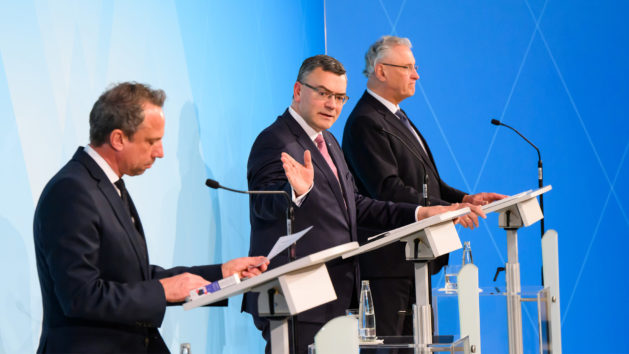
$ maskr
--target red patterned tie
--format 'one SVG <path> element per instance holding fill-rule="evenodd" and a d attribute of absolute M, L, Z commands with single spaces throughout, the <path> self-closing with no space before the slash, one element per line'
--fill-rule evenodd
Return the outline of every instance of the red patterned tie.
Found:
<path fill-rule="evenodd" d="M 338 180 L 338 173 L 333 161 L 330 155 L 329 154 L 325 141 L 322 135 L 323 134 L 318 134 L 314 141 L 315 141 L 316 144 L 320 152 L 328 164 L 330 168 Z"/>

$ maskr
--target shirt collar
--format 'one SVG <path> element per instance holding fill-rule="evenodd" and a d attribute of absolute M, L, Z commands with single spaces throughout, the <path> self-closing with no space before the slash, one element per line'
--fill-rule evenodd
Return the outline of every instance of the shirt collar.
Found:
<path fill-rule="evenodd" d="M 306 133 L 313 142 L 320 133 L 316 132 L 304 119 L 304 118 L 299 115 L 293 108 L 289 106 L 288 110 L 291 115 L 295 120 L 302 128 Z"/>
<path fill-rule="evenodd" d="M 381 103 L 394 114 L 400 109 L 399 105 L 394 104 L 391 102 L 382 97 L 371 90 L 367 88 L 366 92 L 367 91 L 370 94 L 377 100 Z"/>
<path fill-rule="evenodd" d="M 97 164 L 103 171 L 112 184 L 119 180 L 120 178 L 114 171 L 111 167 L 101 155 L 89 145 L 84 146 L 84 152 L 88 154 Z"/>

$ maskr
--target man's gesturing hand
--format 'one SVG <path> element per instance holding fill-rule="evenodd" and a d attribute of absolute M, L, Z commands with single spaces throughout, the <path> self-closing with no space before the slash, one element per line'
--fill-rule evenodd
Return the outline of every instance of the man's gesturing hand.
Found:
<path fill-rule="evenodd" d="M 314 169 L 312 163 L 310 151 L 306 150 L 304 153 L 304 165 L 301 164 L 288 154 L 283 152 L 281 156 L 281 159 L 286 176 L 296 195 L 298 197 L 308 192 L 314 181 Z"/>

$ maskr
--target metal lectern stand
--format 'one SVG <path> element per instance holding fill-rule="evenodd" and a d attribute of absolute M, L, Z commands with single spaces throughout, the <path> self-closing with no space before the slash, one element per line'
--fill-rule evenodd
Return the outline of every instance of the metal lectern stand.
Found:
<path fill-rule="evenodd" d="M 550 185 L 537 190 L 524 192 L 519 194 L 490 204 L 483 207 L 484 213 L 495 212 L 499 212 L 499 227 L 504 229 L 507 234 L 507 239 L 508 261 L 506 265 L 507 307 L 508 320 L 509 354 L 523 354 L 522 319 L 520 268 L 518 250 L 518 237 L 517 232 L 519 228 L 529 226 L 542 219 L 543 217 L 540 206 L 536 197 L 552 189 Z"/>

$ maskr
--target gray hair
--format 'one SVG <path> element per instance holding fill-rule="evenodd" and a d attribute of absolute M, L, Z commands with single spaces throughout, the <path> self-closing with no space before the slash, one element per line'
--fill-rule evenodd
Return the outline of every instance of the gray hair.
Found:
<path fill-rule="evenodd" d="M 344 75 L 346 71 L 342 64 L 336 59 L 330 56 L 326 55 L 318 55 L 305 59 L 301 66 L 297 77 L 297 81 L 303 83 L 303 79 L 313 71 L 318 68 L 321 68 L 323 71 L 330 72 L 337 75 Z"/>
<path fill-rule="evenodd" d="M 392 36 L 383 36 L 377 41 L 371 45 L 365 55 L 365 68 L 363 74 L 368 77 L 373 74 L 376 63 L 378 63 L 380 59 L 386 55 L 393 46 L 402 45 L 408 47 L 409 49 L 413 47 L 409 39 L 400 37 Z"/>
<path fill-rule="evenodd" d="M 107 142 L 112 131 L 116 129 L 121 129 L 128 138 L 132 140 L 134 134 L 144 119 L 144 113 L 143 104 L 149 103 L 162 107 L 166 97 L 164 90 L 152 90 L 150 86 L 134 82 L 124 82 L 113 86 L 103 93 L 95 103 L 90 113 L 89 121 L 90 127 L 90 143 L 94 146 L 98 147 Z"/>

